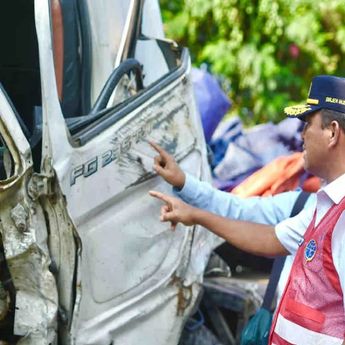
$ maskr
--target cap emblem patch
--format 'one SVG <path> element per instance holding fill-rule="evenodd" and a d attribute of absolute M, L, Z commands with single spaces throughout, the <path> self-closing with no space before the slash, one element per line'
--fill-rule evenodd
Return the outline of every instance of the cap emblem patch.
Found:
<path fill-rule="evenodd" d="M 291 116 L 297 116 L 304 113 L 305 112 L 311 110 L 311 107 L 308 105 L 295 105 L 297 106 L 292 106 L 284 108 L 284 112 L 288 115 Z"/>

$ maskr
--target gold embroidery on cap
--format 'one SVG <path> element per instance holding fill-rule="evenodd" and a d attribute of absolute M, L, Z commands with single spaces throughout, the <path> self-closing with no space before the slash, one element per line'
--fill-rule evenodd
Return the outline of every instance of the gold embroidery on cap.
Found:
<path fill-rule="evenodd" d="M 326 97 L 325 102 L 332 103 L 337 103 L 343 105 L 345 105 L 345 101 L 344 99 L 340 99 L 331 97 Z"/>
<path fill-rule="evenodd" d="M 291 116 L 297 116 L 304 113 L 305 112 L 311 110 L 311 107 L 308 105 L 295 105 L 297 106 L 292 106 L 284 108 L 284 112 L 288 115 Z"/>
<path fill-rule="evenodd" d="M 307 101 L 308 104 L 316 105 L 319 104 L 319 100 L 318 99 L 314 99 L 308 98 Z"/>

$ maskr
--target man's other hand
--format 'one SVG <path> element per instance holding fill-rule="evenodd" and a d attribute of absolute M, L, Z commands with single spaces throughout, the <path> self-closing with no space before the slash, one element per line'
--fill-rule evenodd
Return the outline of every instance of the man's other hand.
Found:
<path fill-rule="evenodd" d="M 171 222 L 171 226 L 174 231 L 178 222 L 182 223 L 187 226 L 194 225 L 193 219 L 193 215 L 195 208 L 185 203 L 178 198 L 172 197 L 156 191 L 150 191 L 149 194 L 154 197 L 159 199 L 165 203 L 161 208 L 160 220 L 163 222 Z"/>

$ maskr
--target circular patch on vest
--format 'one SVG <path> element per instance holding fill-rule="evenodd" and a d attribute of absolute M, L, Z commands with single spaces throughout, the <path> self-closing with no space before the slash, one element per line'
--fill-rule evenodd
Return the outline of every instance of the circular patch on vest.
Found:
<path fill-rule="evenodd" d="M 317 245 L 315 240 L 311 239 L 306 246 L 305 251 L 305 258 L 307 262 L 311 261 L 314 257 L 316 253 L 317 249 Z"/>

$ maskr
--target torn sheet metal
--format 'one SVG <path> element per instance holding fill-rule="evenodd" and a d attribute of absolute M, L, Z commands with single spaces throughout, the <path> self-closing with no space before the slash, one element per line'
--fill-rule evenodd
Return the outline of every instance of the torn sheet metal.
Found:
<path fill-rule="evenodd" d="M 56 340 L 57 318 L 57 309 L 58 299 L 55 280 L 49 269 L 51 261 L 47 245 L 47 231 L 43 213 L 39 207 L 23 196 L 21 201 L 11 208 L 12 199 L 1 198 L 2 210 L 0 214 L 1 220 L 1 225 L 0 229 L 7 263 L 16 292 L 16 310 L 14 322 L 14 334 L 22 337 L 18 344 L 42 345 L 50 343 L 54 344 Z M 18 180 L 18 189 L 14 195 L 21 195 L 24 191 L 25 185 Z"/>

